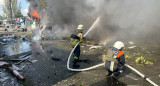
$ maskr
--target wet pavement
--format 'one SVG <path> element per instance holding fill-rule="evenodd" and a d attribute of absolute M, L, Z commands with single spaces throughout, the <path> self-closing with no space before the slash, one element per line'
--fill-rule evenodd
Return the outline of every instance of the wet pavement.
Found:
<path fill-rule="evenodd" d="M 100 67 L 93 70 L 91 70 L 83 72 L 73 72 L 68 70 L 66 66 L 67 62 L 65 61 L 56 61 L 52 60 L 52 57 L 58 58 L 67 59 L 69 55 L 72 48 L 70 47 L 69 40 L 57 40 L 47 41 L 33 42 L 23 41 L 21 40 L 14 43 L 12 43 L 3 47 L 4 49 L 0 52 L 5 51 L 7 55 L 12 55 L 32 50 L 32 52 L 31 58 L 29 60 L 30 62 L 26 61 L 17 66 L 23 68 L 20 72 L 27 79 L 23 82 L 18 81 L 15 77 L 8 73 L 7 73 L 5 69 L 0 69 L 1 77 L 0 81 L 0 85 L 3 86 L 120 86 L 131 85 L 146 86 L 150 86 L 150 84 L 137 75 L 135 73 L 128 69 L 117 79 L 109 77 L 106 77 L 106 73 L 107 73 L 104 67 Z M 150 77 L 155 83 L 160 84 L 160 77 L 157 75 L 160 75 L 160 71 L 159 66 L 158 68 L 160 58 L 159 57 L 159 53 L 156 53 L 157 58 L 150 60 L 155 64 L 151 65 L 141 66 L 135 64 L 133 59 L 134 57 L 131 59 L 127 58 L 127 59 L 126 63 L 132 66 L 137 69 L 148 77 Z M 84 45 L 83 44 L 82 47 L 81 51 L 82 55 L 81 55 L 80 59 L 90 59 L 91 63 L 80 63 L 78 64 L 82 67 L 79 68 L 84 68 L 88 67 L 93 66 L 102 62 L 101 59 L 101 55 L 105 52 L 103 48 L 93 49 L 88 49 L 91 47 Z M 131 53 L 136 52 L 136 47 L 134 52 L 134 49 L 129 51 L 128 54 Z M 158 51 L 159 51 L 160 46 L 154 53 Z M 142 49 L 138 51 L 142 52 L 144 50 Z M 156 56 L 152 54 L 151 54 L 150 56 Z M 104 48 L 109 47 L 110 46 L 104 46 L 106 47 Z M 141 53 L 145 55 L 145 52 Z M 147 48 L 149 47 L 144 46 Z"/>
<path fill-rule="evenodd" d="M 13 39 L 11 39 L 7 41 L 8 42 L 9 43 L 6 43 L 5 42 L 7 42 L 6 41 L 1 41 L 2 43 L 0 46 L 1 46 L 1 51 L 0 49 L 1 54 L 4 53 L 5 53 L 5 55 L 9 56 L 18 54 L 29 51 L 31 50 L 30 45 L 30 43 L 26 41 L 21 40 L 17 40 L 13 41 Z M 0 85 L 3 86 L 23 86 L 12 73 L 5 69 L 1 68 L 0 69 Z M 21 73 L 23 72 L 21 71 L 20 71 Z M 5 44 L 3 44 L 3 43 L 5 43 Z"/>
<path fill-rule="evenodd" d="M 6 54 L 10 56 L 12 55 L 19 54 L 25 52 L 31 51 L 30 43 L 31 45 L 31 43 L 27 41 L 23 41 L 21 40 L 16 43 L 14 43 L 10 45 L 8 45 L 4 47 L 5 49 Z"/>

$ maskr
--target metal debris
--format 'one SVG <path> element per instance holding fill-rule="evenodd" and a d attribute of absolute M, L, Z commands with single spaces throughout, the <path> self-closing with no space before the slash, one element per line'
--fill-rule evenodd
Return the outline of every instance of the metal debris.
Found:
<path fill-rule="evenodd" d="M 20 68 L 13 64 L 13 66 L 12 64 L 13 69 L 18 70 L 20 70 Z"/>
<path fill-rule="evenodd" d="M 16 63 L 16 65 L 17 65 L 29 59 L 31 57 L 29 56 L 25 58 L 20 61 L 21 62 Z"/>
<path fill-rule="evenodd" d="M 13 72 L 14 75 L 20 80 L 24 80 L 24 77 L 16 70 L 12 67 L 9 67 L 8 69 Z"/>
<path fill-rule="evenodd" d="M 20 80 L 24 80 L 24 77 L 18 72 L 19 68 L 14 65 L 12 65 L 6 62 L 2 62 L 2 66 L 1 64 L 0 67 L 3 67 L 11 72 Z"/>

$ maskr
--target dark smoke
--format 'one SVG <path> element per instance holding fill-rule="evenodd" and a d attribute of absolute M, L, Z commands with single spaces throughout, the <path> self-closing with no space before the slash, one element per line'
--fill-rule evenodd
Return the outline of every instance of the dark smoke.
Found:
<path fill-rule="evenodd" d="M 75 30 L 78 24 L 83 24 L 87 30 L 98 16 L 101 16 L 101 21 L 91 33 L 89 33 L 87 37 L 98 39 L 103 39 L 107 37 L 107 36 L 114 35 L 126 37 L 133 36 L 135 37 L 140 36 L 146 36 L 146 34 L 154 33 L 154 29 L 160 28 L 159 21 L 160 23 L 160 11 L 159 13 L 160 5 L 159 7 L 160 1 L 158 0 L 45 0 L 47 6 L 44 10 L 39 4 L 39 0 L 28 0 L 30 4 L 30 9 L 36 9 L 41 16 L 43 16 L 42 21 L 43 19 L 44 24 L 53 26 L 57 26 L 62 30 L 67 27 L 68 28 L 71 28 L 72 25 L 76 26 L 75 27 L 74 26 Z M 70 29 L 67 30 L 69 30 L 70 33 Z"/>

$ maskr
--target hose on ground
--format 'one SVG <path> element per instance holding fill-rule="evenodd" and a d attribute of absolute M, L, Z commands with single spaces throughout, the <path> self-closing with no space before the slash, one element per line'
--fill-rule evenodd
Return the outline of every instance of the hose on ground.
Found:
<path fill-rule="evenodd" d="M 139 71 L 127 64 L 124 65 L 130 69 L 135 72 L 147 81 L 154 86 L 159 86 L 157 84 L 152 81 L 148 78 L 145 78 L 145 75 L 139 72 Z"/>

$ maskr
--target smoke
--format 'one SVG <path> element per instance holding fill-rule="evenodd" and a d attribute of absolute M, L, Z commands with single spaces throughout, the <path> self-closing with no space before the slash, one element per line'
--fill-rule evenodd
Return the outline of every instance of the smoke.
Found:
<path fill-rule="evenodd" d="M 73 28 L 70 26 L 74 25 L 76 30 L 77 25 L 79 24 L 83 24 L 87 30 L 98 16 L 102 17 L 100 22 L 94 30 L 90 33 L 89 33 L 87 37 L 92 38 L 99 39 L 103 39 L 111 35 L 121 36 L 125 37 L 132 36 L 138 37 L 136 36 L 145 36 L 145 34 L 147 34 L 151 32 L 154 32 L 155 29 L 160 28 L 159 21 L 160 23 L 160 5 L 159 7 L 160 1 L 158 0 L 44 0 L 46 3 L 46 7 L 44 10 L 39 4 L 40 0 L 28 0 L 30 4 L 30 9 L 36 9 L 41 16 L 43 16 L 42 20 L 46 25 L 50 25 L 54 27 L 57 26 L 61 29 L 57 29 L 57 31 L 62 32 L 66 26 L 67 24 L 67 28 Z M 68 29 L 69 31 L 63 31 L 65 32 L 73 32 L 72 29 Z"/>
<path fill-rule="evenodd" d="M 105 36 L 112 35 L 122 36 L 126 38 L 130 36 L 139 37 L 144 36 L 154 31 L 155 29 L 160 28 L 159 24 L 160 18 L 160 12 L 158 11 L 160 8 L 159 3 L 160 5 L 160 1 L 156 0 L 97 0 L 91 0 L 95 3 L 97 3 L 98 4 L 93 5 L 96 9 L 96 11 L 100 13 L 101 17 L 101 22 L 100 24 L 91 35 L 96 35 L 96 33 L 98 33 L 97 36 L 98 37 L 103 39 Z M 99 35 L 100 34 L 102 35 Z"/>

